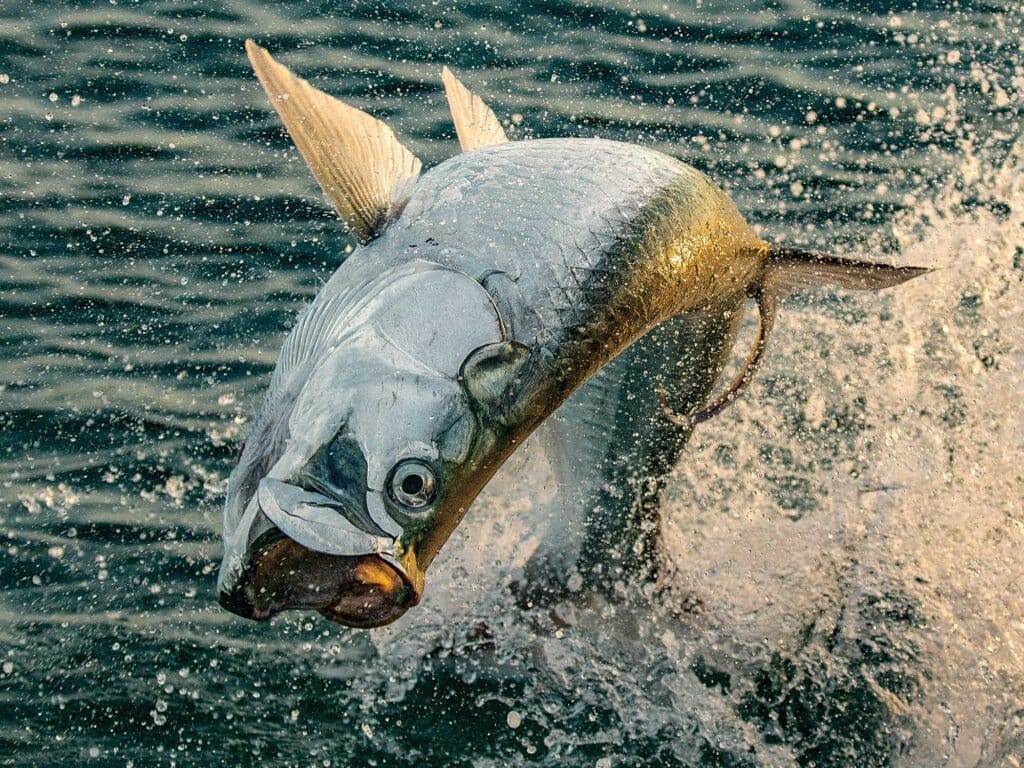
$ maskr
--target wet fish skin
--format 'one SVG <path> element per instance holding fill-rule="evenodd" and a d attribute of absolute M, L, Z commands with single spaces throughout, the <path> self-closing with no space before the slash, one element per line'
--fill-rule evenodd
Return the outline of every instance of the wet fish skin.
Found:
<path fill-rule="evenodd" d="M 500 437 L 509 452 L 597 370 L 654 327 L 678 314 L 737 314 L 766 260 L 768 246 L 753 234 L 731 202 L 707 177 L 674 158 L 640 147 L 597 139 L 549 139 L 505 144 L 461 155 L 430 170 L 420 179 L 401 215 L 373 244 L 398 254 L 411 252 L 482 278 L 504 274 L 514 286 L 514 296 L 498 300 L 511 308 L 516 339 L 531 350 L 532 361 L 523 369 L 517 391 L 508 393 L 505 406 L 518 410 Z M 420 543 L 420 557 L 428 563 L 459 520 L 451 519 L 431 530 Z M 508 455 L 504 453 L 468 470 L 477 481 L 491 476 Z"/>
<path fill-rule="evenodd" d="M 516 391 L 506 394 L 506 405 L 518 414 L 499 417 L 464 404 L 460 415 L 478 422 L 472 457 L 444 469 L 443 480 L 450 493 L 430 526 L 417 526 L 415 533 L 403 529 L 392 555 L 400 561 L 415 550 L 418 570 L 425 569 L 485 483 L 518 443 L 597 369 L 654 326 L 681 311 L 720 311 L 743 302 L 745 286 L 766 252 L 725 197 L 700 174 L 677 160 L 646 149 L 602 140 L 556 139 L 504 144 L 461 155 L 428 171 L 413 187 L 399 217 L 376 239 L 356 251 L 335 273 L 301 317 L 283 347 L 266 402 L 229 491 L 229 521 L 239 525 L 256 485 L 297 443 L 289 427 L 316 368 L 340 345 L 349 343 L 366 317 L 368 297 L 383 295 L 399 276 L 433 268 L 455 270 L 492 290 L 509 338 L 531 352 Z M 709 208 L 725 210 L 724 222 L 677 237 L 687 216 L 708 216 Z M 353 399 L 368 399 L 366 374 L 353 371 L 348 392 Z M 414 385 L 400 394 L 407 405 L 420 396 Z M 468 357 L 474 350 L 473 341 L 454 356 Z M 732 267 L 715 272 L 720 260 L 729 260 Z M 282 482 L 302 468 L 291 466 Z M 398 435 L 404 426 L 399 419 L 393 429 Z"/>
<path fill-rule="evenodd" d="M 247 48 L 262 82 L 314 174 L 363 245 L 333 274 L 286 339 L 262 410 L 229 483 L 225 515 L 225 556 L 219 578 L 223 603 L 242 615 L 313 605 L 335 621 L 363 627 L 392 621 L 421 597 L 426 569 L 490 478 L 535 429 L 580 390 L 557 420 L 584 438 L 554 440 L 564 506 L 581 516 L 576 536 L 555 536 L 537 561 L 619 575 L 632 566 L 629 552 L 650 550 L 649 518 L 656 510 L 656 491 L 694 424 L 736 395 L 760 360 L 779 299 L 795 288 L 829 282 L 860 289 L 892 286 L 919 272 L 774 249 L 755 235 L 726 195 L 699 171 L 671 157 L 640 147 L 597 139 L 546 139 L 508 143 L 492 113 L 446 72 L 445 82 L 465 152 L 421 174 L 419 162 L 382 123 L 312 88 L 250 42 Z M 762 328 L 747 370 L 702 414 L 695 411 L 708 398 L 733 343 L 742 304 L 757 298 Z M 280 534 L 318 555 L 316 573 L 279 575 L 265 559 L 252 560 L 256 541 Z M 650 476 L 638 511 L 599 492 L 609 485 L 645 483 L 645 474 L 629 474 L 631 458 Z M 661 404 L 667 420 L 647 400 L 669 380 L 676 360 L 684 364 L 674 395 L 682 401 L 683 417 Z M 372 569 L 322 559 L 374 557 Z M 359 583 L 361 573 L 377 573 L 386 590 Z M 254 595 L 255 585 L 281 585 L 282 595 Z M 630 390 L 649 371 L 653 381 L 637 398 Z M 375 594 L 372 608 L 348 598 Z M 247 597 L 273 609 L 249 611 Z M 302 563 L 289 544 L 289 563 Z"/>

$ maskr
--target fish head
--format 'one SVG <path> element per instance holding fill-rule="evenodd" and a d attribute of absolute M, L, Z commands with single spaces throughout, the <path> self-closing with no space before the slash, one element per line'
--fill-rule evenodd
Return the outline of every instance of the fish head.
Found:
<path fill-rule="evenodd" d="M 395 620 L 421 598 L 426 567 L 482 487 L 501 445 L 501 429 L 481 403 L 494 379 L 524 358 L 515 342 L 506 339 L 506 327 L 492 298 L 478 281 L 461 272 L 429 262 L 412 261 L 378 275 L 362 288 L 333 303 L 329 287 L 295 328 L 278 367 L 289 366 L 290 349 L 307 348 L 308 359 L 279 376 L 229 482 L 224 534 L 226 548 L 219 581 L 221 605 L 247 618 L 266 619 L 288 608 L 314 609 L 335 622 L 358 627 L 378 626 Z"/>
<path fill-rule="evenodd" d="M 508 324 L 480 280 L 435 260 L 409 258 L 409 247 L 388 237 L 417 185 L 422 164 L 381 121 L 324 93 L 290 71 L 250 40 L 245 47 L 258 77 L 298 149 L 345 224 L 362 245 L 321 290 L 285 341 L 264 405 L 229 480 L 223 530 L 225 553 L 217 582 L 221 605 L 247 618 L 266 619 L 289 608 L 314 609 L 335 622 L 356 627 L 378 626 L 394 621 L 421 598 L 426 568 L 485 484 L 515 446 L 524 420 L 508 418 L 507 391 L 531 353 L 510 336 Z M 454 88 L 465 121 L 459 135 L 473 146 L 506 140 L 496 119 L 480 120 L 478 104 L 446 73 L 446 87 Z M 444 239 L 452 228 L 439 220 L 434 235 Z M 486 247 L 486 243 L 460 243 L 461 248 Z"/>

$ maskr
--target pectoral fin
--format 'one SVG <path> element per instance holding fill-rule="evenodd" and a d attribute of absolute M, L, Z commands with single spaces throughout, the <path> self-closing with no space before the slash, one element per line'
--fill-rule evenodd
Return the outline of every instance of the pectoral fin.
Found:
<path fill-rule="evenodd" d="M 779 304 L 785 297 L 798 290 L 830 284 L 853 290 L 879 290 L 897 285 L 931 270 L 924 268 L 907 266 L 903 267 L 860 261 L 795 249 L 772 247 L 769 252 L 762 277 L 753 294 L 758 306 L 759 320 L 757 335 L 753 346 L 739 373 L 720 395 L 709 404 L 692 414 L 677 414 L 668 406 L 664 392 L 658 391 L 663 415 L 679 426 L 690 426 L 704 422 L 719 414 L 746 389 L 763 360 L 768 338 L 771 333 Z"/>
<path fill-rule="evenodd" d="M 298 149 L 326 194 L 348 227 L 365 243 L 381 231 L 400 202 L 404 188 L 419 176 L 421 162 L 398 141 L 389 127 L 366 113 L 347 105 L 310 85 L 273 59 L 267 51 L 248 39 L 246 49 L 255 72 Z"/>
<path fill-rule="evenodd" d="M 458 378 L 474 403 L 482 410 L 499 421 L 509 420 L 509 408 L 514 409 L 514 404 L 506 400 L 531 359 L 530 349 L 517 341 L 504 341 L 485 345 L 473 351 L 464 362 Z"/>
<path fill-rule="evenodd" d="M 484 147 L 505 143 L 509 141 L 500 123 L 491 109 L 486 106 L 481 99 L 468 90 L 446 66 L 441 72 L 450 109 L 462 150 L 467 152 Z"/>

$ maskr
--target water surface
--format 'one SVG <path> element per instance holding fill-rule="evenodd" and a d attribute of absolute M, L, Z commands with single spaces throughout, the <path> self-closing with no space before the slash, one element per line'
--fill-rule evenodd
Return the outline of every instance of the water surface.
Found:
<path fill-rule="evenodd" d="M 1020 18 L 1011 3 L 469 2 L 129 2 L 0 4 L 0 446 L 0 765 L 469 765 L 688 766 L 1019 765 L 1024 758 L 1024 416 L 1024 198 L 1020 122 L 1023 81 Z M 517 515 L 547 484 L 544 467 L 527 457 L 485 494 L 434 569 L 424 603 L 392 627 L 366 634 L 296 613 L 258 626 L 229 615 L 214 604 L 223 487 L 290 322 L 352 247 L 251 76 L 241 44 L 253 37 L 320 87 L 384 118 L 428 166 L 458 151 L 439 81 L 447 63 L 507 121 L 511 137 L 598 136 L 655 146 L 712 174 L 764 234 L 791 243 L 942 268 L 884 297 L 822 291 L 788 301 L 761 376 L 737 406 L 699 430 L 667 493 L 664 540 L 672 575 L 665 593 L 636 596 L 617 612 L 582 610 L 568 629 L 514 607 L 505 587 L 536 541 Z"/>

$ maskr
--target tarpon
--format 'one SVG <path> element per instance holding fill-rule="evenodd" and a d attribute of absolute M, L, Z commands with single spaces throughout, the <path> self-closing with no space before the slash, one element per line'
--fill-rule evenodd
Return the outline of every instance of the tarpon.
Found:
<path fill-rule="evenodd" d="M 427 568 L 490 478 L 537 427 L 546 422 L 565 520 L 559 531 L 548 536 L 527 569 L 532 589 L 573 576 L 591 586 L 653 572 L 656 565 L 657 495 L 694 425 L 717 413 L 743 389 L 761 361 L 779 301 L 795 290 L 827 284 L 854 289 L 882 289 L 902 282 L 926 270 L 862 262 L 769 245 L 754 233 L 729 199 L 707 176 L 675 158 L 646 148 L 600 139 L 545 139 L 510 142 L 495 114 L 445 69 L 442 77 L 463 152 L 421 174 L 421 163 L 382 122 L 310 86 L 249 40 L 245 46 L 258 77 L 299 151 L 359 244 L 300 316 L 284 342 L 265 401 L 228 483 L 219 589 L 222 605 L 248 618 L 265 619 L 287 608 L 315 609 L 334 622 L 363 628 L 391 623 L 421 598 Z M 756 340 L 741 373 L 714 398 L 712 392 L 733 347 L 746 302 L 757 302 L 760 321 Z"/>

